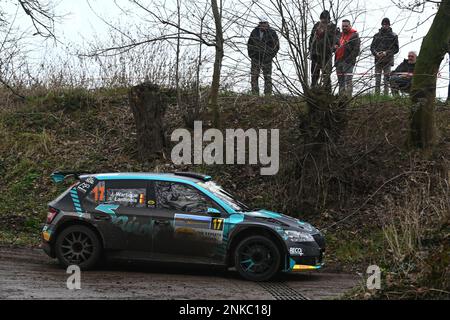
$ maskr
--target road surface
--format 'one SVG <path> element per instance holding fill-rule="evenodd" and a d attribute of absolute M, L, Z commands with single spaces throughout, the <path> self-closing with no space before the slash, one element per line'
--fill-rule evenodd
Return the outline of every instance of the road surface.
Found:
<path fill-rule="evenodd" d="M 310 272 L 298 274 L 282 274 L 274 281 L 266 283 L 254 283 L 242 280 L 238 276 L 236 272 L 219 270 L 205 267 L 197 267 L 180 265 L 171 267 L 160 265 L 115 263 L 99 270 L 82 272 L 81 277 L 81 290 L 68 290 L 66 284 L 69 275 L 65 270 L 60 268 L 56 261 L 49 258 L 39 248 L 22 248 L 0 247 L 0 299 L 159 299 L 169 300 L 178 299 L 198 299 L 243 300 L 252 299 L 277 300 L 331 299 L 338 298 L 347 291 L 358 285 L 361 281 L 357 275 L 322 272 Z"/>

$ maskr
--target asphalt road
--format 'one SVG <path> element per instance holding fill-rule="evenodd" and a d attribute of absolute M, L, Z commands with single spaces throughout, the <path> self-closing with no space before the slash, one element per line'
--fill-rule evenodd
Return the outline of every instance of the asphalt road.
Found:
<path fill-rule="evenodd" d="M 160 265 L 115 263 L 99 270 L 82 272 L 81 277 L 81 290 L 68 290 L 66 284 L 69 275 L 65 270 L 60 268 L 56 261 L 49 258 L 39 248 L 18 248 L 0 247 L 0 299 L 140 299 L 162 299 L 166 300 L 179 299 L 234 299 L 243 300 L 252 299 L 261 300 L 286 299 L 290 300 L 317 299 L 332 299 L 337 298 L 361 282 L 357 275 L 324 272 L 324 271 L 295 274 L 283 274 L 274 281 L 266 283 L 254 283 L 242 280 L 238 276 L 236 272 L 213 269 L 205 267 L 198 267 L 181 265 L 175 266 Z"/>

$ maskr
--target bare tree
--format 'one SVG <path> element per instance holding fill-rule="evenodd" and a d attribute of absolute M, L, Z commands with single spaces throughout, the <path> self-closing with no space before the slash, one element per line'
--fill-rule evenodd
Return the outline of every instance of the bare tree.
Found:
<path fill-rule="evenodd" d="M 222 24 L 222 15 L 219 8 L 217 0 L 211 0 L 211 6 L 214 18 L 216 39 L 215 44 L 215 56 L 213 76 L 212 80 L 210 98 L 210 105 L 212 109 L 213 113 L 214 121 L 215 126 L 218 126 L 220 119 L 218 101 L 222 63 L 224 55 L 224 42 Z"/>
<path fill-rule="evenodd" d="M 54 29 L 54 20 L 55 16 L 52 7 L 48 1 L 40 0 L 18 0 L 18 2 L 25 13 L 29 16 L 30 20 L 34 27 L 35 31 L 34 35 L 39 35 L 43 37 L 48 37 L 55 38 Z"/>
<path fill-rule="evenodd" d="M 0 50 L 0 82 L 15 95 L 20 98 L 24 98 L 10 83 L 8 79 L 6 79 L 4 71 L 8 68 L 9 65 L 20 52 L 21 48 L 20 43 L 25 36 L 25 33 L 17 29 L 14 25 L 16 21 L 19 9 L 17 10 L 11 19 L 6 12 L 0 6 L 0 31 L 2 34 L 2 40 Z M 38 35 L 45 38 L 51 38 L 56 39 L 54 32 L 54 26 L 55 18 L 54 9 L 49 2 L 41 0 L 17 0 L 16 4 L 21 11 L 28 17 L 34 29 L 33 35 Z"/>
<path fill-rule="evenodd" d="M 128 37 L 127 42 L 113 46 L 100 48 L 89 54 L 92 57 L 104 55 L 121 54 L 137 48 L 144 45 L 161 42 L 168 43 L 170 47 L 174 43 L 177 64 L 176 65 L 176 78 L 175 82 L 178 89 L 180 84 L 179 73 L 179 62 L 182 48 L 189 48 L 196 44 L 199 46 L 199 57 L 197 63 L 199 67 L 202 60 L 203 46 L 215 49 L 215 60 L 209 97 L 209 103 L 213 112 L 215 121 L 217 124 L 219 115 L 218 108 L 218 98 L 220 86 L 222 62 L 224 54 L 224 40 L 222 26 L 222 15 L 221 11 L 222 5 L 216 0 L 211 0 L 209 4 L 195 3 L 190 3 L 190 9 L 186 6 L 182 7 L 182 2 L 177 0 L 175 10 L 171 10 L 170 6 L 158 5 L 157 1 L 151 1 L 148 5 L 138 0 L 130 0 L 131 3 L 144 12 L 146 16 L 144 20 L 147 26 L 147 32 L 141 32 L 136 38 L 131 36 L 124 30 L 120 30 L 108 22 L 111 28 Z M 197 68 L 197 81 L 200 77 L 200 70 Z M 199 88 L 198 80 L 195 87 Z M 181 99 L 180 94 L 178 94 L 179 102 Z"/>

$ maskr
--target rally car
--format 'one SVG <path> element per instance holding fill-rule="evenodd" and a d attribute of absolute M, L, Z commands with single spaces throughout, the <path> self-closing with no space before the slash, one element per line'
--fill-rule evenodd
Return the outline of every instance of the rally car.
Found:
<path fill-rule="evenodd" d="M 244 279 L 255 281 L 266 281 L 281 271 L 285 272 L 318 269 L 322 267 L 325 244 L 323 235 L 315 228 L 309 224 L 288 216 L 266 210 L 250 208 L 214 182 L 210 176 L 193 173 L 125 173 L 91 174 L 68 172 L 57 172 L 51 175 L 55 182 L 61 182 L 72 176 L 78 181 L 56 199 L 50 203 L 47 219 L 42 231 L 42 247 L 50 257 L 57 258 L 62 266 L 77 265 L 83 270 L 91 269 L 103 258 L 180 263 L 207 264 L 235 268 Z"/>

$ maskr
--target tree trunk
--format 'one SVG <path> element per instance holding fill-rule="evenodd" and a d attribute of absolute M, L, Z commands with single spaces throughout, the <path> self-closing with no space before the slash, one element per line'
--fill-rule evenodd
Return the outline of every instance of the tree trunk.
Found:
<path fill-rule="evenodd" d="M 437 76 L 440 65 L 445 55 L 450 37 L 450 23 L 448 22 L 450 18 L 450 0 L 442 0 L 431 27 L 424 39 L 422 43 L 420 53 L 415 68 L 411 91 L 412 107 L 412 115 L 410 137 L 410 146 L 425 149 L 431 149 L 436 142 L 436 133 L 434 116 Z"/>
<path fill-rule="evenodd" d="M 213 113 L 214 125 L 218 126 L 220 122 L 220 116 L 219 111 L 218 100 L 222 62 L 224 54 L 223 39 L 222 20 L 218 5 L 217 0 L 211 0 L 212 10 L 215 22 L 216 36 L 215 46 L 216 50 L 215 57 L 214 67 L 212 85 L 211 83 L 210 102 L 210 107 Z"/>
<path fill-rule="evenodd" d="M 161 91 L 158 85 L 144 83 L 131 88 L 129 95 L 130 106 L 132 110 L 137 130 L 137 136 L 138 156 L 141 161 L 148 161 L 163 153 L 164 148 L 166 144 L 163 127 L 163 117 L 169 102 L 167 94 Z"/>

